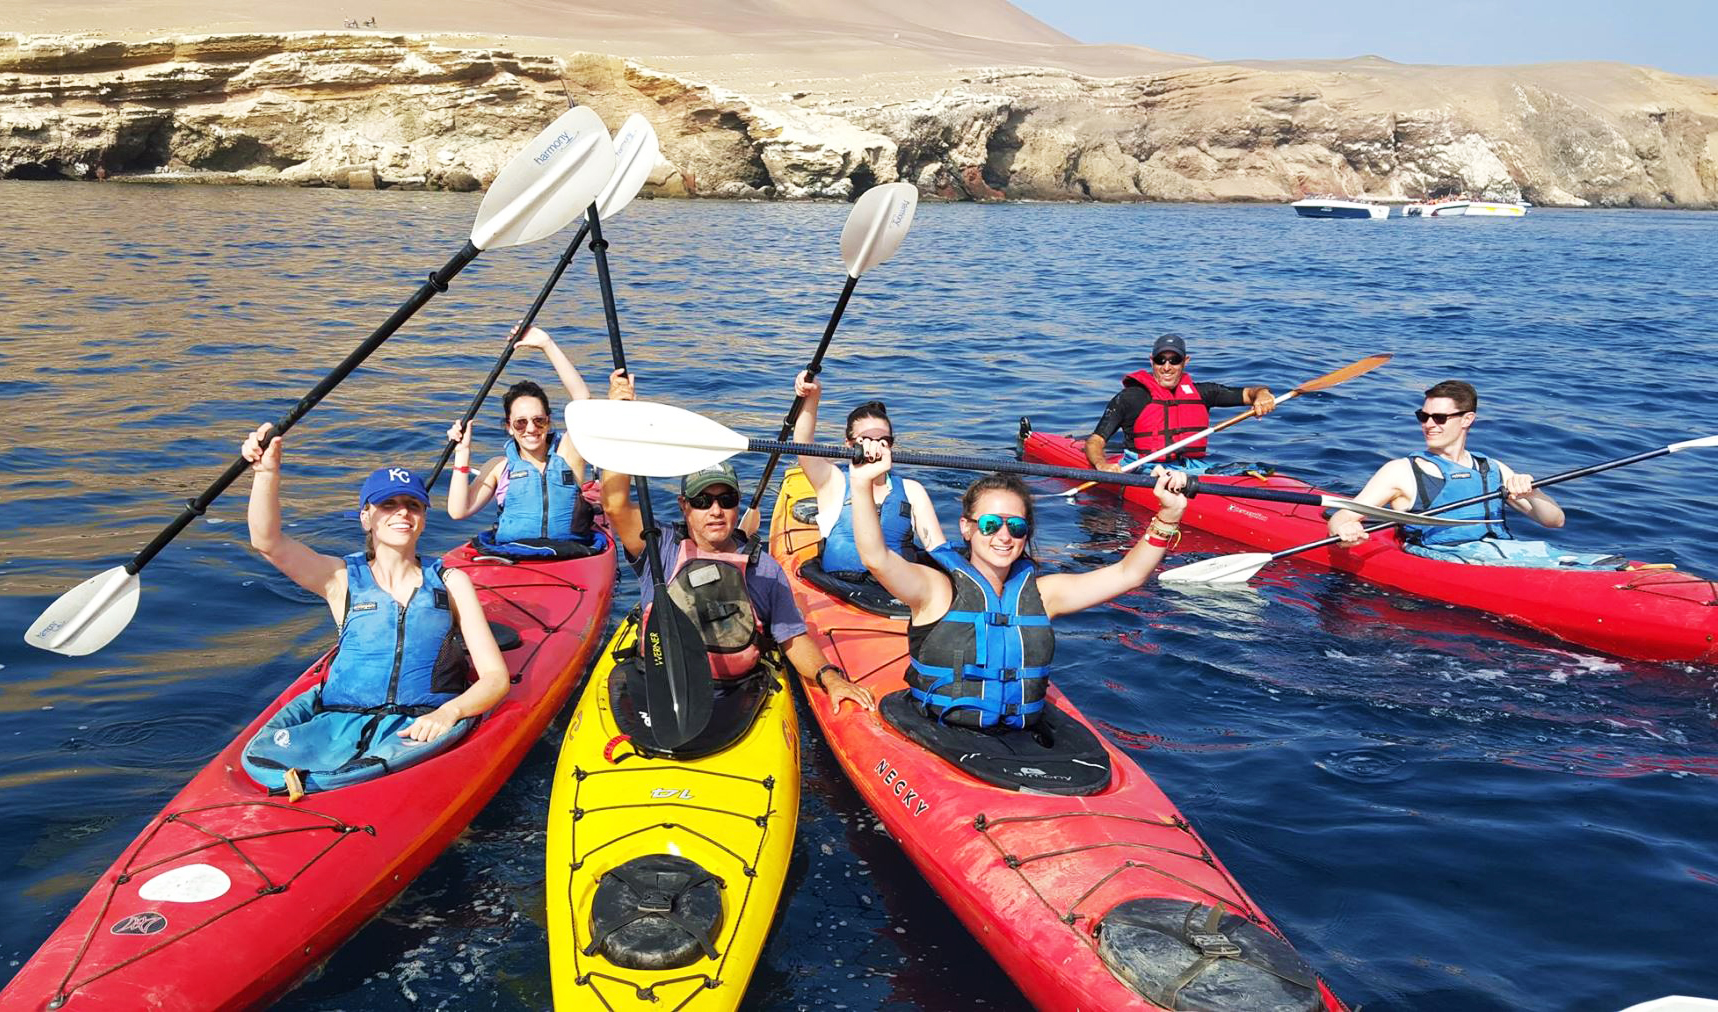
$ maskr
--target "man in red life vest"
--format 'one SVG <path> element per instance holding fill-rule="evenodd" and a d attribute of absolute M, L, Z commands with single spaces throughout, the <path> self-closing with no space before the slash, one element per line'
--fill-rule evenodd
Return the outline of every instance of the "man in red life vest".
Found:
<path fill-rule="evenodd" d="M 1249 405 L 1257 417 L 1274 410 L 1275 398 L 1265 386 L 1237 388 L 1214 383 L 1196 383 L 1185 373 L 1188 356 L 1184 340 L 1179 335 L 1167 334 L 1158 337 L 1153 344 L 1150 369 L 1140 369 L 1123 377 L 1122 390 L 1113 397 L 1085 445 L 1086 456 L 1093 468 L 1114 472 L 1137 457 L 1149 454 L 1210 426 L 1209 408 Z M 1196 473 L 1205 470 L 1206 440 L 1200 439 L 1164 459 L 1163 463 Z M 1111 463 L 1106 456 L 1106 442 L 1119 430 L 1128 434 L 1128 450 L 1119 462 Z"/>

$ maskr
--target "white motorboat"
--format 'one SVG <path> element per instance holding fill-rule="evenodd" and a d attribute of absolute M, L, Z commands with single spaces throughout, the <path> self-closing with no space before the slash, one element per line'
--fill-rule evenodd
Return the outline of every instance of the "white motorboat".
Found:
<path fill-rule="evenodd" d="M 1475 200 L 1470 203 L 1466 212 L 1467 216 L 1520 217 L 1526 215 L 1529 205 L 1524 202 L 1514 202 Z"/>
<path fill-rule="evenodd" d="M 1405 206 L 1403 210 L 1403 217 L 1450 217 L 1467 215 L 1471 202 L 1466 198 L 1444 198 L 1436 200 L 1412 203 Z"/>
<path fill-rule="evenodd" d="M 1328 195 L 1321 195 L 1301 199 L 1290 204 L 1299 216 L 1314 218 L 1332 218 L 1383 219 L 1388 217 L 1389 206 L 1368 201 Z"/>

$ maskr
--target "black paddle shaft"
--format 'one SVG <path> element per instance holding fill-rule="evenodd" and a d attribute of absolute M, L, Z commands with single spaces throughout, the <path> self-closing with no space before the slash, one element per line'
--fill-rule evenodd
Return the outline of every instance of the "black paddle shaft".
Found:
<path fill-rule="evenodd" d="M 530 308 L 520 321 L 481 387 L 471 402 L 460 423 L 461 430 L 472 421 L 515 350 L 518 338 L 531 326 L 589 232 L 588 220 L 581 227 L 558 261 Z M 426 489 L 432 489 L 459 443 L 449 439 L 425 484 Z"/>
<path fill-rule="evenodd" d="M 815 379 L 821 370 L 821 364 L 858 281 L 858 276 L 850 274 L 828 322 L 818 348 L 804 371 L 808 379 Z M 757 509 L 780 458 L 781 453 L 772 453 L 767 461 L 762 476 L 747 508 L 748 513 Z M 805 397 L 796 395 L 784 419 L 778 436 L 778 440 L 787 440 L 792 436 L 795 424 L 803 409 Z"/>
<path fill-rule="evenodd" d="M 1667 446 L 1610 461 L 1578 468 L 1534 481 L 1532 486 L 1535 490 L 1563 482 L 1655 458 L 1673 452 Z M 1424 511 L 1424 515 L 1431 516 L 1487 501 L 1507 497 L 1507 490 L 1499 490 L 1483 494 Z M 1340 537 L 1333 536 L 1274 553 L 1272 559 L 1279 559 L 1340 542 Z M 1367 525 L 1362 529 L 1370 533 L 1396 526 L 1393 522 L 1386 521 Z"/>
<path fill-rule="evenodd" d="M 1149 488 L 1155 487 L 1156 479 L 1148 475 L 1067 467 L 1014 460 L 896 450 L 891 453 L 893 462 L 907 465 L 977 471 L 992 471 Z M 1190 476 L 1181 494 L 1191 498 L 1202 492 L 1228 497 L 1318 506 L 1324 506 L 1323 496 L 1280 489 L 1241 488 L 1225 485 L 1202 486 L 1196 477 Z M 863 449 L 853 447 L 748 439 L 747 451 L 844 459 L 856 464 L 864 463 Z"/>
<path fill-rule="evenodd" d="M 711 677 L 701 632 L 669 596 L 660 547 L 660 534 L 654 519 L 646 477 L 634 475 L 634 488 L 639 507 L 647 565 L 651 578 L 650 621 L 640 626 L 638 645 L 640 667 L 645 676 L 646 707 L 651 716 L 651 729 L 659 744 L 671 749 L 693 738 L 710 720 Z M 624 375 L 626 368 L 617 311 L 597 207 L 593 202 L 586 215 L 591 234 L 589 246 L 596 262 L 614 366 Z M 683 683 L 683 699 L 665 715 L 657 695 L 655 671 L 667 677 L 671 696 L 680 695 L 672 687 L 677 673 Z M 691 660 L 682 655 L 689 648 L 697 651 Z M 688 664 L 700 666 L 688 678 Z"/>
<path fill-rule="evenodd" d="M 423 283 L 417 291 L 344 360 L 277 422 L 261 443 L 265 449 L 273 439 L 285 433 L 437 294 L 447 291 L 450 281 L 480 253 L 481 249 L 468 240 L 464 247 Z M 240 456 L 199 497 L 188 501 L 184 510 L 123 567 L 134 576 L 196 518 L 205 514 L 212 502 L 253 465 Z"/>

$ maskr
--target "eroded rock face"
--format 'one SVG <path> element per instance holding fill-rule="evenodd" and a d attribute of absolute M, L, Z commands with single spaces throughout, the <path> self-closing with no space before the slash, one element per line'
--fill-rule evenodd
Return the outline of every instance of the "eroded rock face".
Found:
<path fill-rule="evenodd" d="M 666 196 L 842 198 L 873 182 L 909 179 L 928 196 L 977 200 L 1280 200 L 1323 191 L 1405 198 L 1463 192 L 1556 205 L 1718 206 L 1718 91 L 1695 80 L 1620 65 L 1540 66 L 1511 72 L 1409 67 L 1368 60 L 1316 70 L 1206 64 L 1140 77 L 1102 79 L 1040 68 L 995 68 L 915 81 L 908 101 L 787 94 L 747 95 L 608 55 L 530 56 L 492 48 L 459 48 L 420 37 L 349 33 L 291 33 L 180 37 L 132 43 L 82 36 L 0 36 L 0 176 L 34 178 L 177 174 L 212 180 L 334 186 L 473 188 L 486 185 L 517 147 L 574 99 L 613 122 L 640 111 L 656 125 L 664 153 L 646 191 Z"/>

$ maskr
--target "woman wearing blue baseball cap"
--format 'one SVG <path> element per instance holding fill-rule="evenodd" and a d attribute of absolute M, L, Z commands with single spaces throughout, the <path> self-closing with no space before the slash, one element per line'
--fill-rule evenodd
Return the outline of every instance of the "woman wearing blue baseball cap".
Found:
<path fill-rule="evenodd" d="M 246 439 L 240 453 L 254 465 L 248 519 L 252 546 L 294 583 L 326 599 L 339 627 L 338 647 L 323 683 L 272 719 L 246 749 L 245 768 L 260 783 L 294 795 L 367 779 L 418 761 L 453 744 L 506 695 L 510 678 L 469 576 L 416 554 L 430 502 L 422 481 L 405 467 L 382 467 L 373 472 L 361 487 L 359 520 L 366 534 L 364 550 L 342 557 L 327 556 L 282 533 L 279 494 L 282 439 L 261 445 L 271 426 L 262 425 Z M 468 685 L 466 654 L 478 678 Z"/>

